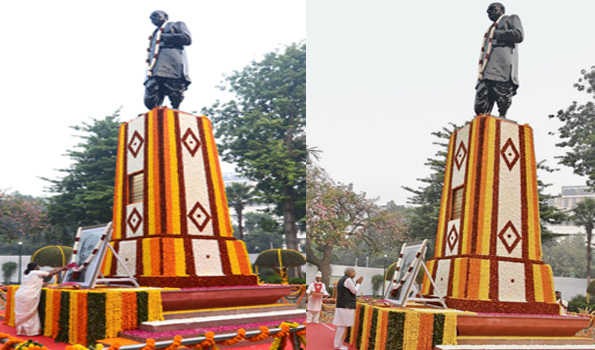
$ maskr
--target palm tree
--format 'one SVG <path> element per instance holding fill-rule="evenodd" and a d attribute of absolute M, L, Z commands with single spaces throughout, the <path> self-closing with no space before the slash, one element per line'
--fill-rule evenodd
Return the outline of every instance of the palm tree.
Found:
<path fill-rule="evenodd" d="M 595 222 L 595 200 L 591 198 L 586 198 L 586 199 L 578 203 L 576 207 L 574 208 L 572 217 L 571 218 L 574 223 L 580 226 L 584 226 L 586 235 L 587 245 L 587 286 L 591 285 L 590 284 L 591 278 L 591 259 L 592 261 L 591 250 L 592 234 Z M 587 293 L 587 302 L 589 299 L 589 293 Z"/>
<path fill-rule="evenodd" d="M 238 233 L 239 239 L 243 240 L 244 238 L 243 212 L 246 206 L 256 201 L 256 193 L 253 187 L 244 183 L 234 182 L 226 187 L 226 193 L 228 201 L 228 205 L 233 208 L 236 214 L 238 222 Z"/>

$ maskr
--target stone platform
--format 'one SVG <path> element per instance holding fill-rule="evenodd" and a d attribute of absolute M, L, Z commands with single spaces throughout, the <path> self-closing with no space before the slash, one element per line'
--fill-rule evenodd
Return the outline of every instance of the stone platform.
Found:
<path fill-rule="evenodd" d="M 164 311 L 207 309 L 231 307 L 235 306 L 241 308 L 247 306 L 265 305 L 274 303 L 281 298 L 291 293 L 292 286 L 288 285 L 259 285 L 255 286 L 240 286 L 218 287 L 185 288 L 178 290 L 166 290 L 162 291 L 162 303 Z"/>
<path fill-rule="evenodd" d="M 591 319 L 587 317 L 564 315 L 542 315 L 520 314 L 488 313 L 478 313 L 476 314 L 463 314 L 458 316 L 457 321 L 457 332 L 459 336 L 487 336 L 492 337 L 513 336 L 563 337 L 572 337 L 580 330 L 588 327 Z"/>

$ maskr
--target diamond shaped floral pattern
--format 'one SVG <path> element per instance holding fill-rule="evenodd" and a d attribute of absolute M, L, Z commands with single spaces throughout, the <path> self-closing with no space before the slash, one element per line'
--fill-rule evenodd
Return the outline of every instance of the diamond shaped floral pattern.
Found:
<path fill-rule="evenodd" d="M 128 150 L 132 153 L 133 157 L 137 157 L 144 143 L 144 139 L 143 138 L 138 132 L 139 131 L 134 131 L 133 135 L 128 144 Z"/>
<path fill-rule="evenodd" d="M 467 152 L 467 150 L 463 142 L 460 142 L 456 152 L 455 155 L 455 164 L 458 170 L 459 169 L 460 169 L 466 158 Z"/>
<path fill-rule="evenodd" d="M 127 222 L 129 226 L 133 233 L 136 233 L 142 222 L 142 217 L 141 215 L 136 208 L 133 208 L 129 216 L 128 217 Z"/>
<path fill-rule="evenodd" d="M 517 230 L 510 220 L 502 229 L 498 235 L 498 237 L 501 241 L 510 255 L 515 248 L 519 243 L 521 241 L 521 237 Z"/>
<path fill-rule="evenodd" d="M 190 219 L 197 227 L 201 232 L 203 231 L 210 219 L 209 215 L 205 208 L 197 201 L 188 215 Z"/>
<path fill-rule="evenodd" d="M 193 157 L 194 156 L 196 152 L 197 152 L 201 144 L 199 140 L 195 135 L 189 127 L 184 134 L 182 138 L 182 142 L 183 144 L 190 153 Z"/>
<path fill-rule="evenodd" d="M 513 170 L 512 169 L 515 165 L 520 157 L 519 153 L 512 140 L 512 139 L 508 138 L 508 139 L 502 148 L 500 152 L 509 170 Z"/>
<path fill-rule="evenodd" d="M 459 237 L 456 227 L 453 225 L 450 230 L 447 237 L 447 244 L 451 251 L 454 250 L 455 247 L 458 241 Z"/>

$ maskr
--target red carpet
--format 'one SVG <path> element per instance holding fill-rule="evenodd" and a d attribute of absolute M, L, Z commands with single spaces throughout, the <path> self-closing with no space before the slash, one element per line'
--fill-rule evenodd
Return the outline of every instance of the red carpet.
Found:
<path fill-rule="evenodd" d="M 317 324 L 312 323 L 307 325 L 307 349 L 318 350 L 334 350 L 333 342 L 335 331 L 334 325 L 328 324 L 323 323 Z M 355 347 L 350 347 L 351 350 L 355 350 Z"/>

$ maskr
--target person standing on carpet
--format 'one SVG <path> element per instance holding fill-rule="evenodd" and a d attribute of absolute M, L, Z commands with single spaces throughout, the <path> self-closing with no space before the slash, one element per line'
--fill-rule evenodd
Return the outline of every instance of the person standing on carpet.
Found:
<path fill-rule="evenodd" d="M 15 323 L 17 335 L 35 336 L 40 334 L 41 328 L 38 311 L 38 307 L 44 278 L 55 274 L 65 269 L 65 267 L 57 268 L 51 271 L 42 271 L 37 263 L 29 263 L 25 271 L 23 281 L 19 288 L 15 294 Z"/>
<path fill-rule="evenodd" d="M 320 312 L 322 307 L 322 298 L 330 295 L 326 290 L 325 284 L 322 281 L 322 275 L 320 271 L 315 274 L 315 280 L 308 287 L 306 293 L 308 297 L 307 310 L 307 323 L 319 323 Z"/>
<path fill-rule="evenodd" d="M 337 294 L 335 314 L 334 316 L 333 323 L 336 327 L 336 331 L 334 339 L 334 348 L 337 349 L 344 350 L 348 349 L 344 344 L 346 329 L 353 326 L 355 314 L 356 302 L 356 298 L 364 276 L 360 276 L 357 280 L 354 280 L 356 273 L 354 268 L 349 267 L 345 269 L 344 276 L 337 282 Z"/>

